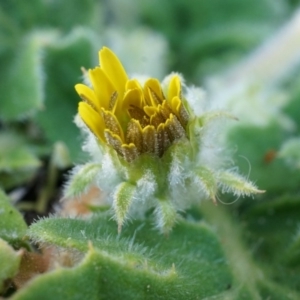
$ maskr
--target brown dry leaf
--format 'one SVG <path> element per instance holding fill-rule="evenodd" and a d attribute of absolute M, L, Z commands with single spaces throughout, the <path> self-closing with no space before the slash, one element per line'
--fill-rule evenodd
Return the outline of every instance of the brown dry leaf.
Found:
<path fill-rule="evenodd" d="M 100 206 L 105 204 L 104 194 L 103 193 L 98 187 L 94 186 L 92 186 L 87 193 L 75 199 L 66 199 L 63 203 L 63 204 L 58 213 L 62 216 L 72 217 L 81 216 L 88 216 L 92 213 L 90 207 L 93 206 Z"/>
<path fill-rule="evenodd" d="M 22 257 L 20 265 L 20 269 L 17 275 L 14 277 L 13 282 L 14 284 L 18 289 L 22 287 L 28 281 L 34 277 L 42 273 L 44 273 L 49 269 L 50 259 L 49 255 L 39 254 L 40 253 L 29 252 L 23 249 L 22 252 Z"/>

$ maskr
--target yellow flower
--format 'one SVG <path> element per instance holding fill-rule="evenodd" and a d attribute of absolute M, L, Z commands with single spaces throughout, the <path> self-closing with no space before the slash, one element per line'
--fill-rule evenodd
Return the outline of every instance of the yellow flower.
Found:
<path fill-rule="evenodd" d="M 182 102 L 181 87 L 180 79 L 178 75 L 173 75 L 170 81 L 166 94 L 163 93 L 161 85 L 157 79 L 153 78 L 148 79 L 143 86 L 135 79 L 129 79 L 121 63 L 115 54 L 109 49 L 105 47 L 99 51 L 100 66 L 88 71 L 92 88 L 82 84 L 78 84 L 74 87 L 83 101 L 79 103 L 78 111 L 81 118 L 101 143 L 109 145 L 122 157 L 129 162 L 133 160 L 143 153 L 151 153 L 161 157 L 171 144 L 176 140 L 187 137 L 186 128 L 189 119 L 189 115 Z"/>
<path fill-rule="evenodd" d="M 107 195 L 107 202 L 111 204 L 114 217 L 118 224 L 118 232 L 130 216 L 140 217 L 147 214 L 152 207 L 154 213 L 156 226 L 164 233 L 168 233 L 179 219 L 179 212 L 202 199 L 209 197 L 215 202 L 220 188 L 224 192 L 231 192 L 239 197 L 263 192 L 245 178 L 230 170 L 224 169 L 224 164 L 213 156 L 212 152 L 217 147 L 204 147 L 210 144 L 211 131 L 202 128 L 208 128 L 213 120 L 229 114 L 221 111 L 204 111 L 200 116 L 194 113 L 188 102 L 193 100 L 195 108 L 203 102 L 198 98 L 199 90 L 185 88 L 189 99 L 183 98 L 181 79 L 177 74 L 169 75 L 162 85 L 156 78 L 149 78 L 143 85 L 136 79 L 130 79 L 115 54 L 106 47 L 99 52 L 100 66 L 89 71 L 91 87 L 79 83 L 75 87 L 82 100 L 79 104 L 79 115 L 89 130 L 85 148 L 91 155 L 91 162 L 76 167 L 65 191 L 66 197 L 77 197 L 86 192 L 94 184 Z M 100 148 L 94 147 L 95 143 L 90 141 L 90 135 L 94 135 Z M 76 123 L 81 127 L 83 122 Z"/>

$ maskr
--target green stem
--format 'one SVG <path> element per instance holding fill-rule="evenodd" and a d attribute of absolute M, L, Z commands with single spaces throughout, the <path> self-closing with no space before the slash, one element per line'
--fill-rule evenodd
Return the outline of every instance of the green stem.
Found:
<path fill-rule="evenodd" d="M 252 258 L 251 252 L 248 250 L 243 242 L 242 234 L 242 230 L 230 215 L 229 211 L 227 211 L 220 205 L 216 207 L 211 201 L 203 201 L 200 207 L 201 211 L 208 223 L 210 223 L 215 229 L 220 238 L 224 253 L 232 270 L 234 281 L 233 283 L 237 288 L 239 290 L 248 292 L 252 299 L 262 299 L 260 294 L 261 288 L 266 288 L 273 291 L 276 291 L 275 294 L 288 296 L 282 299 L 290 299 L 294 300 L 299 299 L 300 294 L 283 286 L 278 286 L 278 284 L 267 278 L 260 267 L 256 265 Z M 229 300 L 231 296 L 234 296 L 229 294 Z M 239 294 L 236 299 L 239 299 Z"/>
<path fill-rule="evenodd" d="M 49 200 L 54 194 L 55 190 L 55 186 L 58 176 L 58 170 L 55 164 L 52 155 L 49 165 L 48 170 L 48 174 L 46 184 L 40 194 L 35 208 L 38 213 L 42 213 L 46 211 Z"/>
<path fill-rule="evenodd" d="M 256 284 L 259 281 L 264 279 L 264 275 L 260 269 L 255 265 L 251 258 L 250 252 L 245 247 L 242 242 L 240 229 L 239 229 L 230 216 L 220 205 L 216 207 L 211 201 L 203 201 L 200 208 L 205 218 L 216 230 L 218 234 L 226 256 L 228 260 L 228 264 L 232 267 L 233 276 L 235 279 L 237 285 L 243 284 L 241 288 L 245 288 L 251 296 L 253 300 L 257 299 L 261 299 Z"/>

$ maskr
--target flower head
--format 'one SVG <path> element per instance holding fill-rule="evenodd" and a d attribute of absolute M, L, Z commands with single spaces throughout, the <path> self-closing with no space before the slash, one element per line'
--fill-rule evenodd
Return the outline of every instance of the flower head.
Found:
<path fill-rule="evenodd" d="M 122 157 L 127 161 L 132 161 L 140 155 L 144 153 L 150 153 L 155 155 L 161 157 L 164 153 L 175 140 L 187 137 L 186 127 L 189 120 L 189 115 L 183 104 L 180 77 L 177 75 L 173 75 L 165 94 L 163 91 L 160 82 L 156 79 L 152 78 L 148 79 L 143 86 L 139 83 L 137 79 L 129 79 L 121 63 L 114 53 L 109 48 L 103 48 L 99 53 L 100 65 L 101 66 L 89 71 L 89 75 L 93 89 L 80 83 L 75 86 L 77 92 L 83 101 L 79 103 L 79 114 L 83 120 L 100 142 L 110 146 Z"/>
<path fill-rule="evenodd" d="M 218 190 L 232 193 L 238 196 L 262 192 L 249 181 L 231 170 L 226 170 L 223 165 L 211 160 L 213 148 L 207 151 L 206 128 L 216 119 L 227 114 L 221 111 L 210 111 L 194 114 L 188 102 L 201 103 L 198 95 L 202 95 L 195 87 L 186 92 L 182 89 L 181 76 L 172 73 L 162 84 L 156 79 L 150 77 L 143 85 L 136 79 L 130 79 L 116 55 L 106 47 L 99 51 L 100 66 L 88 71 L 92 87 L 77 83 L 75 88 L 82 100 L 79 104 L 79 115 L 83 122 L 77 123 L 85 128 L 90 140 L 95 140 L 102 155 L 93 155 L 92 161 L 76 168 L 66 190 L 66 196 L 78 196 L 94 184 L 107 194 L 107 200 L 111 205 L 113 214 L 120 229 L 128 217 L 142 217 L 150 208 L 154 208 L 157 227 L 165 233 L 172 228 L 178 218 L 178 211 L 184 209 L 194 202 L 207 198 L 216 201 Z M 86 149 L 92 153 L 94 149 L 87 144 Z M 185 99 L 184 94 L 193 99 Z"/>

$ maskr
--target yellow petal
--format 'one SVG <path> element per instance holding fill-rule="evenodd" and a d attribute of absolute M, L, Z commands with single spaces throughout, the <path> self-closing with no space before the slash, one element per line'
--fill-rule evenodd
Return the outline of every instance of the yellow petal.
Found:
<path fill-rule="evenodd" d="M 174 114 L 178 115 L 179 113 L 179 112 L 181 101 L 178 96 L 173 97 L 171 100 L 170 98 L 171 102 L 171 108 Z"/>
<path fill-rule="evenodd" d="M 142 91 L 138 89 L 134 88 L 136 89 L 133 89 L 126 91 L 123 101 L 122 106 L 123 113 L 125 112 L 123 111 L 128 111 L 129 107 L 134 106 L 140 108 L 142 108 Z"/>
<path fill-rule="evenodd" d="M 177 97 L 181 98 L 181 84 L 180 79 L 178 75 L 175 75 L 171 78 L 168 90 L 168 102 L 172 101 L 173 98 L 177 96 Z"/>
<path fill-rule="evenodd" d="M 87 86 L 83 84 L 76 84 L 75 87 L 76 92 L 78 93 L 82 100 L 83 100 L 86 102 L 87 102 L 99 112 L 100 110 L 100 104 L 93 90 Z"/>
<path fill-rule="evenodd" d="M 133 90 L 137 89 L 139 91 L 140 95 L 141 102 L 139 107 L 142 108 L 145 104 L 143 90 L 139 82 L 135 79 L 130 79 L 132 80 L 128 80 L 126 84 L 126 91 Z M 125 99 L 125 96 L 124 97 Z"/>
<path fill-rule="evenodd" d="M 97 67 L 97 68 L 90 70 L 89 69 L 89 74 L 93 87 L 94 90 L 99 102 L 98 106 L 103 107 L 108 110 L 110 105 L 110 101 L 112 97 L 114 97 L 116 90 L 116 89 L 112 83 L 108 78 L 101 68 Z"/>
<path fill-rule="evenodd" d="M 113 133 L 119 136 L 120 136 L 121 140 L 124 141 L 124 134 L 120 124 L 118 120 L 114 114 L 112 112 L 105 110 L 102 108 L 100 113 L 104 121 L 105 127 L 111 131 Z"/>
<path fill-rule="evenodd" d="M 131 79 L 127 81 L 126 84 L 126 90 L 134 89 L 138 89 L 142 90 L 142 88 L 139 82 L 137 82 L 139 81 L 135 79 Z"/>
<path fill-rule="evenodd" d="M 164 99 L 164 97 L 160 84 L 158 80 L 153 78 L 149 78 L 151 79 L 147 80 L 144 86 L 144 90 L 146 102 L 149 105 L 157 106 L 157 105 L 161 104 Z"/>
<path fill-rule="evenodd" d="M 136 89 L 128 90 L 126 91 L 123 99 L 119 96 L 117 102 L 113 111 L 119 121 L 121 125 L 124 130 L 127 126 L 128 122 L 130 119 L 130 111 L 133 107 L 134 108 L 142 109 L 143 105 L 143 97 L 142 90 L 138 88 L 134 88 Z"/>
<path fill-rule="evenodd" d="M 128 79 L 127 75 L 121 63 L 116 55 L 109 49 L 105 47 L 103 47 L 99 52 L 99 59 L 101 68 L 113 84 L 122 98 L 125 90 L 125 86 Z"/>
<path fill-rule="evenodd" d="M 88 127 L 101 141 L 105 142 L 104 133 L 104 129 L 105 127 L 104 122 L 100 114 L 93 109 L 90 105 L 85 102 L 79 102 L 79 106 L 78 108 L 79 114 L 84 122 Z"/>
<path fill-rule="evenodd" d="M 157 107 L 149 106 L 144 106 L 143 108 L 146 114 L 150 117 L 156 113 L 158 112 L 158 111 Z"/>

